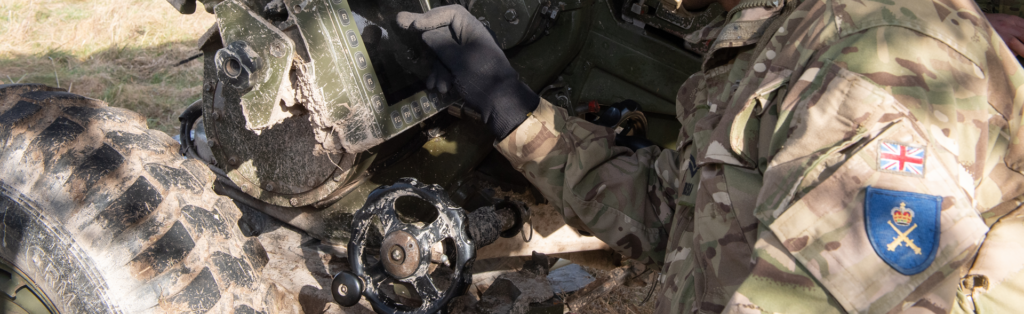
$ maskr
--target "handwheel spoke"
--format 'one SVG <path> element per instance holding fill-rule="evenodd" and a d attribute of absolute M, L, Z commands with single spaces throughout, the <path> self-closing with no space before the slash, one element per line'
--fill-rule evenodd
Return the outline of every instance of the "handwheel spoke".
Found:
<path fill-rule="evenodd" d="M 434 284 L 432 279 L 426 274 L 414 278 L 413 284 L 420 295 L 424 302 L 432 302 L 440 299 L 439 292 Z"/>
<path fill-rule="evenodd" d="M 428 247 L 448 237 L 453 233 L 451 225 L 447 222 L 448 218 L 442 215 L 430 223 L 421 228 L 417 228 L 418 233 L 417 237 L 421 244 Z"/>
<path fill-rule="evenodd" d="M 420 230 L 420 235 L 418 236 L 418 240 L 421 246 L 429 248 L 439 241 L 443 239 L 436 230 Z"/>
<path fill-rule="evenodd" d="M 384 267 L 382 262 L 378 262 L 373 265 L 364 269 L 364 273 L 375 283 L 378 284 L 384 281 L 387 277 L 386 271 Z"/>
<path fill-rule="evenodd" d="M 398 230 L 404 229 L 406 224 L 399 217 L 395 208 L 392 206 L 382 212 L 380 218 L 382 225 L 383 229 L 383 235 L 387 235 Z"/>

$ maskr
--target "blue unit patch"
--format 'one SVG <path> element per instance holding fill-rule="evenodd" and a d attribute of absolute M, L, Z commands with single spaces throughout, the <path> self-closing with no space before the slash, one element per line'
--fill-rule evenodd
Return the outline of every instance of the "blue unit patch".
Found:
<path fill-rule="evenodd" d="M 866 190 L 864 215 L 867 235 L 873 248 L 879 257 L 901 274 L 914 275 L 926 269 L 933 261 L 936 256 L 940 233 L 940 215 L 942 197 L 931 195 L 874 188 L 869 186 Z"/>

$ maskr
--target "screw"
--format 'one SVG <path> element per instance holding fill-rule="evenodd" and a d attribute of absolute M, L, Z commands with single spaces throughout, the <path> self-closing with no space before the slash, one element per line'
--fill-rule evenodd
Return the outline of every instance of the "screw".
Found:
<path fill-rule="evenodd" d="M 393 261 L 400 263 L 404 261 L 404 252 L 401 247 L 396 245 L 397 246 L 394 246 L 391 252 L 390 256 Z"/>
<path fill-rule="evenodd" d="M 291 198 L 289 201 L 292 206 L 298 206 L 299 202 L 300 201 L 296 198 Z"/>
<path fill-rule="evenodd" d="M 273 191 L 274 189 L 274 184 L 272 183 L 268 183 L 267 182 L 265 190 L 266 189 L 268 191 Z"/>
<path fill-rule="evenodd" d="M 505 19 L 509 22 L 511 22 L 516 19 L 517 13 L 515 10 L 516 9 L 508 9 L 504 14 Z"/>

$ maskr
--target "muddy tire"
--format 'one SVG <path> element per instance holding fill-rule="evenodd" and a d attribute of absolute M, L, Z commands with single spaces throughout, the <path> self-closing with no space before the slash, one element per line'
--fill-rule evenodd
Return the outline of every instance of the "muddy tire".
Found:
<path fill-rule="evenodd" d="M 211 191 L 214 175 L 199 161 L 179 157 L 177 143 L 161 132 L 147 129 L 145 118 L 128 110 L 109 107 L 103 102 L 42 85 L 0 85 L 0 257 L 35 285 L 52 310 L 67 313 L 164 313 L 255 313 L 262 312 L 267 289 L 260 275 L 268 257 L 258 240 L 241 236 L 236 223 L 241 214 L 232 201 Z"/>

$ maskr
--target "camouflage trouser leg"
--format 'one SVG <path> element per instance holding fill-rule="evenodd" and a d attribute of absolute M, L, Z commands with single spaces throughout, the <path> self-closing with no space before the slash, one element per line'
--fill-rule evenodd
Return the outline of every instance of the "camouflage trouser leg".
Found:
<path fill-rule="evenodd" d="M 694 255 L 692 251 L 693 227 L 693 220 L 694 210 L 693 206 L 680 205 L 674 215 L 666 253 L 665 263 L 658 279 L 659 289 L 655 313 L 663 314 L 676 313 L 691 313 L 695 293 L 694 280 Z"/>

